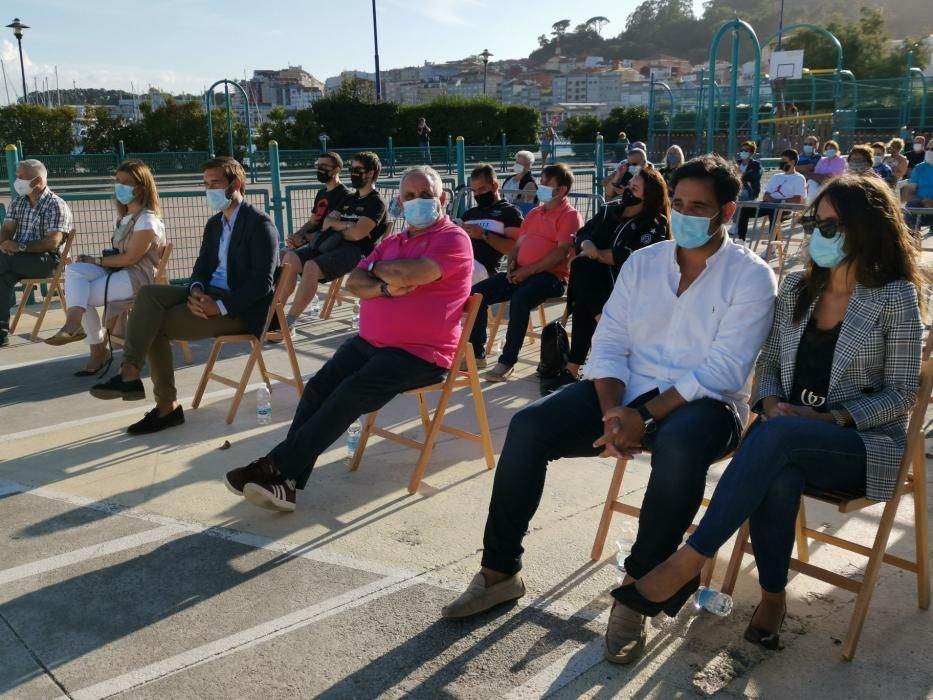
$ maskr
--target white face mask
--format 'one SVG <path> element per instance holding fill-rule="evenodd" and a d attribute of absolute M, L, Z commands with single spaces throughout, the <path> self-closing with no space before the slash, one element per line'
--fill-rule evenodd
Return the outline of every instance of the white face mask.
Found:
<path fill-rule="evenodd" d="M 913 146 L 913 150 L 918 153 L 923 151 L 924 149 L 924 145 L 920 143 L 914 143 Z"/>
<path fill-rule="evenodd" d="M 513 172 L 516 174 L 520 174 L 524 172 L 524 166 L 519 163 L 515 163 L 513 166 Z"/>
<path fill-rule="evenodd" d="M 933 151 L 927 150 L 925 154 L 925 162 L 930 165 L 933 165 Z"/>
<path fill-rule="evenodd" d="M 14 190 L 19 196 L 24 197 L 29 195 L 36 188 L 30 183 L 33 181 L 19 178 L 16 178 L 14 182 Z"/>
<path fill-rule="evenodd" d="M 631 164 L 628 168 L 628 173 L 632 175 L 632 177 L 636 176 L 641 170 L 641 165 Z"/>

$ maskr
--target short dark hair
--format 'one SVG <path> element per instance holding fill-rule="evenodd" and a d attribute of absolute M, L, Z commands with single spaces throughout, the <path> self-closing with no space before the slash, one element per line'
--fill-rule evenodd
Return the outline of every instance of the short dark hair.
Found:
<path fill-rule="evenodd" d="M 497 175 L 493 166 L 487 163 L 481 163 L 474 168 L 471 173 L 471 180 L 478 179 L 482 179 L 490 183 L 493 183 L 497 181 Z"/>
<path fill-rule="evenodd" d="M 781 157 L 787 158 L 795 163 L 799 161 L 799 153 L 794 149 L 790 148 L 785 150 L 781 152 Z"/>
<path fill-rule="evenodd" d="M 847 156 L 850 161 L 853 156 L 860 156 L 869 164 L 872 162 L 873 154 L 867 146 L 863 145 L 854 145 Z"/>
<path fill-rule="evenodd" d="M 344 165 L 343 158 L 336 152 L 331 151 L 322 153 L 320 157 L 326 158 L 330 159 L 335 167 L 342 169 Z"/>
<path fill-rule="evenodd" d="M 757 153 L 757 144 L 753 141 L 748 140 L 742 143 L 739 150 L 748 150 L 752 154 Z"/>
<path fill-rule="evenodd" d="M 887 151 L 887 145 L 881 142 L 875 142 L 871 144 L 871 148 L 874 149 L 880 149 L 883 151 Z"/>
<path fill-rule="evenodd" d="M 221 169 L 224 173 L 226 180 L 230 183 L 237 179 L 240 181 L 239 191 L 245 194 L 246 180 L 246 173 L 241 163 L 229 156 L 218 156 L 205 162 L 201 166 L 202 172 L 212 169 Z"/>
<path fill-rule="evenodd" d="M 352 159 L 362 164 L 368 170 L 374 171 L 373 182 L 375 182 L 381 171 L 381 162 L 378 155 L 371 151 L 362 151 L 355 154 Z"/>
<path fill-rule="evenodd" d="M 741 187 L 741 183 L 737 170 L 733 164 L 720 156 L 715 154 L 706 154 L 692 159 L 673 171 L 671 183 L 671 192 L 675 190 L 679 182 L 686 179 L 705 180 L 712 183 L 717 201 L 720 207 L 737 200 Z"/>
<path fill-rule="evenodd" d="M 566 187 L 569 193 L 573 186 L 574 182 L 574 175 L 571 169 L 566 165 L 562 163 L 550 164 L 541 170 L 541 181 L 545 178 L 556 181 L 557 185 Z"/>

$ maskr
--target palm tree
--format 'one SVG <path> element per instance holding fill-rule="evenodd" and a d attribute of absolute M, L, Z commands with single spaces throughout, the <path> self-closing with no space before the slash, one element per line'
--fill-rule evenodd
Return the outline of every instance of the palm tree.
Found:
<path fill-rule="evenodd" d="M 601 35 L 601 31 L 604 26 L 610 22 L 609 18 L 602 16 L 596 16 L 589 19 L 583 24 L 586 29 L 591 29 L 595 30 L 597 34 Z"/>
<path fill-rule="evenodd" d="M 565 34 L 571 23 L 571 20 L 565 19 L 554 23 L 552 26 L 553 33 L 558 39 Z"/>

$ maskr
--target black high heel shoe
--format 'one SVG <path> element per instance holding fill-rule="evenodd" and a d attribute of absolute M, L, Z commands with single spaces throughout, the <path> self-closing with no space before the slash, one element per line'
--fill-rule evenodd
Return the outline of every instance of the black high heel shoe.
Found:
<path fill-rule="evenodd" d="M 767 649 L 776 651 L 780 649 L 780 631 L 783 626 L 787 611 L 786 605 L 777 631 L 766 630 L 754 626 L 750 621 L 744 633 L 744 639 Z M 758 610 L 759 606 L 756 606 L 751 619 L 753 619 Z"/>
<path fill-rule="evenodd" d="M 688 582 L 672 596 L 666 600 L 657 602 L 648 600 L 637 590 L 634 583 L 625 585 L 613 592 L 614 598 L 636 612 L 649 617 L 655 617 L 663 611 L 668 617 L 675 617 L 683 606 L 699 587 L 700 581 L 700 575 L 698 574 Z"/>

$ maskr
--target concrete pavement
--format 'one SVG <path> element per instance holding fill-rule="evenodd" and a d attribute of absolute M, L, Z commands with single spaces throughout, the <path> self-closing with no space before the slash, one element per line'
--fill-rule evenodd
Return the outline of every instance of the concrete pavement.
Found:
<path fill-rule="evenodd" d="M 674 621 L 659 617 L 650 628 L 647 656 L 634 667 L 615 667 L 602 660 L 602 634 L 617 576 L 609 547 L 604 562 L 590 562 L 589 553 L 611 472 L 612 463 L 597 459 L 565 460 L 551 467 L 544 497 L 525 543 L 528 595 L 517 604 L 459 623 L 439 619 L 440 608 L 459 593 L 478 567 L 482 531 L 493 475 L 485 469 L 478 446 L 446 436 L 439 442 L 418 495 L 407 496 L 406 486 L 417 455 L 407 447 L 372 441 L 359 472 L 349 473 L 342 442 L 323 455 L 293 515 L 279 515 L 255 508 L 226 491 L 220 480 L 227 469 L 247 463 L 281 439 L 298 399 L 289 387 L 274 387 L 272 426 L 257 426 L 250 394 L 232 427 L 222 422 L 232 391 L 214 383 L 201 409 L 188 409 L 210 345 L 194 344 L 195 365 L 177 372 L 188 423 L 152 437 L 130 438 L 123 429 L 149 408 L 148 402 L 98 402 L 85 392 L 93 380 L 71 377 L 83 364 L 80 345 L 54 349 L 19 338 L 0 354 L 0 641 L 0 696 L 14 698 L 127 698 L 455 697 L 662 698 L 706 696 L 764 698 L 933 697 L 933 617 L 917 608 L 914 578 L 884 566 L 856 659 L 845 663 L 839 652 L 853 606 L 853 595 L 803 577 L 793 577 L 782 652 L 766 652 L 741 640 L 757 596 L 753 562 L 745 559 L 732 616 L 722 619 L 685 609 Z M 484 389 L 497 454 L 513 412 L 537 397 L 536 346 L 526 346 L 516 380 Z M 348 334 L 346 306 L 330 321 L 304 327 L 297 345 L 302 372 L 314 372 Z M 811 506 L 810 522 L 868 536 L 881 511 L 876 507 L 843 519 L 832 508 Z M 416 431 L 420 424 L 413 399 L 397 399 L 385 411 L 380 421 Z M 908 498 L 892 537 L 894 552 L 911 557 L 913 548 Z M 863 559 L 815 546 L 813 558 L 842 573 L 862 565 Z M 643 494 L 648 464 L 640 457 L 624 482 L 625 499 L 637 505 Z M 473 427 L 469 398 L 458 392 L 450 409 L 452 424 Z M 245 360 L 242 351 L 221 362 L 222 371 L 236 377 Z M 284 353 L 273 347 L 266 353 L 272 368 L 284 369 Z M 62 315 L 55 310 L 45 326 L 49 334 L 58 328 Z M 614 542 L 626 518 L 618 515 L 608 541 Z"/>

